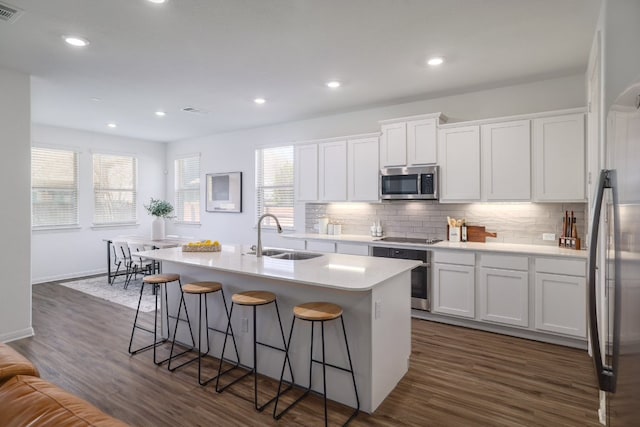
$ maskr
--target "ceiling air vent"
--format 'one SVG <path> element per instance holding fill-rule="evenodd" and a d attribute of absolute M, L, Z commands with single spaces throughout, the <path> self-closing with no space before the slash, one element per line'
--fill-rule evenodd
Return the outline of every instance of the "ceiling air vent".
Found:
<path fill-rule="evenodd" d="M 22 10 L 16 7 L 0 1 L 0 21 L 6 21 L 12 23 L 16 21 L 23 12 Z"/>
<path fill-rule="evenodd" d="M 186 107 L 181 109 L 183 110 L 181 111 L 194 114 L 198 114 L 203 115 L 209 113 L 206 110 L 194 107 Z"/>

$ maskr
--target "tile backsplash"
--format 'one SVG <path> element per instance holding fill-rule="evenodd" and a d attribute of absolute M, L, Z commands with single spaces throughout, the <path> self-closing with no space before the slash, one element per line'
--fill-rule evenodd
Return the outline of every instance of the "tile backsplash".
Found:
<path fill-rule="evenodd" d="M 565 211 L 573 211 L 577 221 L 578 234 L 585 246 L 587 203 L 492 203 L 442 204 L 435 201 L 393 201 L 377 203 L 306 203 L 305 229 L 307 233 L 316 233 L 318 218 L 327 217 L 334 222 L 342 224 L 342 234 L 369 234 L 371 225 L 379 219 L 385 235 L 389 236 L 434 238 L 446 239 L 446 217 L 450 216 L 457 219 L 466 218 L 468 225 L 486 226 L 486 231 L 498 233 L 496 238 L 487 238 L 487 242 L 557 245 L 557 241 L 542 241 L 542 233 L 556 233 L 556 240 L 562 232 L 562 220 Z"/>

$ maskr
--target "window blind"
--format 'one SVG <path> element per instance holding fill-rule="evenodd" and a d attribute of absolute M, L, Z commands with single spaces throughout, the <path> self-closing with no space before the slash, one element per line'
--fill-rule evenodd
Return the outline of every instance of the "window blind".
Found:
<path fill-rule="evenodd" d="M 135 157 L 100 154 L 93 154 L 94 214 L 94 224 L 100 225 L 105 224 L 132 223 L 136 221 L 136 176 L 137 162 Z"/>
<path fill-rule="evenodd" d="M 78 208 L 78 153 L 73 151 L 33 147 L 31 160 L 32 212 L 32 224 L 33 228 L 42 227 L 51 227 L 79 225 Z"/>
<path fill-rule="evenodd" d="M 265 213 L 271 213 L 278 218 L 282 227 L 294 228 L 294 151 L 293 146 L 282 146 L 256 150 L 256 220 Z M 276 227 L 275 221 L 268 217 L 264 220 L 263 225 Z"/>
<path fill-rule="evenodd" d="M 175 193 L 176 215 L 177 221 L 188 223 L 200 223 L 200 156 L 188 157 L 175 160 L 174 166 L 175 174 Z"/>

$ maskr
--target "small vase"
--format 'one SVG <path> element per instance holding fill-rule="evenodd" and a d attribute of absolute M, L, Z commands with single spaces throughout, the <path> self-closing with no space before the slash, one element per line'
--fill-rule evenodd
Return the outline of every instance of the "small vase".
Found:
<path fill-rule="evenodd" d="M 164 218 L 157 217 L 152 221 L 151 238 L 153 240 L 165 240 L 165 223 Z"/>

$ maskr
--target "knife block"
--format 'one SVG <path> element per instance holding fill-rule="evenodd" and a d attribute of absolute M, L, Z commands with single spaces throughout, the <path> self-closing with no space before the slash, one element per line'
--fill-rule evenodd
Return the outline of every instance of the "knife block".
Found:
<path fill-rule="evenodd" d="M 559 247 L 570 249 L 580 250 L 581 248 L 581 243 L 580 238 L 576 237 L 560 237 L 559 240 Z"/>

